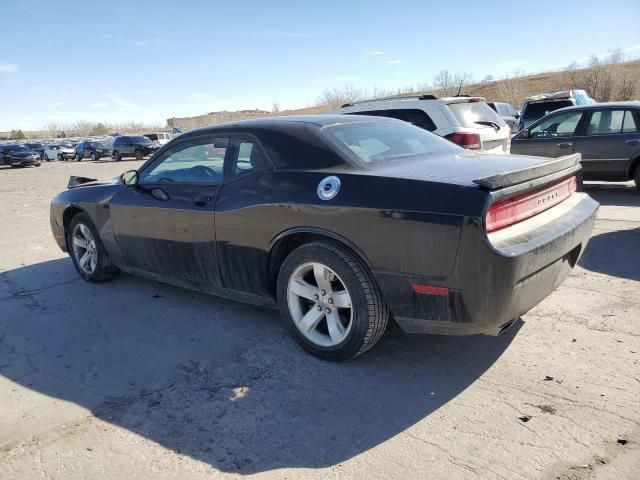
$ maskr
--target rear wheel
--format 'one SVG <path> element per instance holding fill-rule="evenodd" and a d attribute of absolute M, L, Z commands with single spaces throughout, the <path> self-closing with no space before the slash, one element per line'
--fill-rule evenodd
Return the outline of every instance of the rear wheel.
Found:
<path fill-rule="evenodd" d="M 97 157 L 95 153 L 91 153 L 90 160 L 92 161 L 96 161 L 97 159 Z"/>
<path fill-rule="evenodd" d="M 637 188 L 640 189 L 640 164 L 639 162 L 635 169 L 634 173 L 634 177 L 633 177 Z"/>
<path fill-rule="evenodd" d="M 113 151 L 112 156 L 112 157 L 114 161 L 119 161 L 121 160 L 121 156 L 119 152 L 117 151 Z"/>
<path fill-rule="evenodd" d="M 98 283 L 106 281 L 115 277 L 118 272 L 117 267 L 112 263 L 95 227 L 89 218 L 85 213 L 78 213 L 72 218 L 67 231 L 67 244 L 74 266 L 80 275 L 87 281 Z"/>
<path fill-rule="evenodd" d="M 57 157 L 58 161 L 63 161 L 64 159 L 63 155 L 62 154 L 58 154 Z"/>
<path fill-rule="evenodd" d="M 278 277 L 278 300 L 282 316 L 286 319 L 294 337 L 303 348 L 314 355 L 331 361 L 342 361 L 356 357 L 375 345 L 385 331 L 389 313 L 378 287 L 366 266 L 353 254 L 339 245 L 329 242 L 320 241 L 304 245 L 296 249 L 285 259 Z"/>

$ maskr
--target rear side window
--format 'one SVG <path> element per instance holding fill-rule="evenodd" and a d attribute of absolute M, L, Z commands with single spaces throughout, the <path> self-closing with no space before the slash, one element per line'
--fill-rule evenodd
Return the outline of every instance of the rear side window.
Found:
<path fill-rule="evenodd" d="M 462 102 L 460 103 L 453 103 L 446 105 L 462 127 L 477 128 L 483 126 L 492 126 L 486 123 L 496 124 L 503 127 L 505 124 L 501 117 L 484 102 Z"/>
<path fill-rule="evenodd" d="M 385 110 L 378 110 L 358 112 L 352 112 L 351 115 L 366 115 L 387 117 L 405 121 L 425 130 L 430 131 L 434 131 L 438 128 L 433 121 L 428 115 L 427 113 L 419 109 L 389 109 Z"/>
<path fill-rule="evenodd" d="M 238 142 L 235 155 L 231 162 L 232 166 L 231 171 L 234 176 L 250 172 L 261 168 L 265 166 L 267 162 L 264 155 L 256 143 L 248 140 L 242 140 Z"/>
<path fill-rule="evenodd" d="M 603 135 L 634 132 L 637 131 L 635 120 L 631 111 L 627 110 L 603 110 L 593 112 L 586 130 L 586 135 Z"/>

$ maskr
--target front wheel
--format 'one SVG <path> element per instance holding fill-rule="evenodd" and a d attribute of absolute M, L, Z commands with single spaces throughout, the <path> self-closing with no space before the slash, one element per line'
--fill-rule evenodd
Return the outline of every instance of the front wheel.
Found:
<path fill-rule="evenodd" d="M 279 306 L 282 316 L 286 319 L 294 337 L 303 348 L 314 355 L 332 361 L 344 361 L 360 355 L 375 345 L 384 332 L 388 321 L 389 313 L 378 286 L 367 268 L 360 259 L 343 247 L 334 243 L 321 241 L 304 245 L 293 251 L 285 260 L 279 273 L 277 289 Z"/>
<path fill-rule="evenodd" d="M 58 154 L 57 157 L 58 161 L 63 161 L 64 159 L 63 155 L 62 154 Z"/>
<path fill-rule="evenodd" d="M 79 274 L 87 281 L 98 283 L 112 279 L 117 275 L 118 271 L 117 267 L 113 264 L 100 238 L 96 229 L 87 214 L 83 213 L 78 213 L 71 220 L 67 233 L 67 241 L 68 249 L 74 265 Z"/>
<path fill-rule="evenodd" d="M 79 162 L 83 160 L 82 159 L 83 157 L 81 155 L 77 154 L 75 156 L 75 160 Z"/>
<path fill-rule="evenodd" d="M 97 159 L 97 157 L 95 153 L 92 153 L 90 157 L 91 162 L 92 161 L 96 161 Z"/>
<path fill-rule="evenodd" d="M 121 160 L 121 156 L 119 152 L 115 151 L 112 153 L 112 157 L 114 161 L 119 161 Z"/>
<path fill-rule="evenodd" d="M 136 150 L 135 155 L 135 159 L 139 161 L 143 160 L 144 156 L 144 153 L 140 150 Z"/>
<path fill-rule="evenodd" d="M 637 188 L 640 189 L 640 163 L 636 166 L 634 174 L 634 181 L 636 185 Z"/>

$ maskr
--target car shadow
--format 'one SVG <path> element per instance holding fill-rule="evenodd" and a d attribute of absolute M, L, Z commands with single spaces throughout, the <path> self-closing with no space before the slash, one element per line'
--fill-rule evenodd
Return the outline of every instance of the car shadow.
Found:
<path fill-rule="evenodd" d="M 605 182 L 601 183 L 590 182 L 584 184 L 585 191 L 602 205 L 621 206 L 640 206 L 640 191 L 633 182 L 619 183 L 609 183 Z"/>
<path fill-rule="evenodd" d="M 635 253 L 640 245 L 640 228 L 635 229 L 612 231 L 593 236 L 589 241 L 587 247 L 578 264 L 588 270 L 604 274 L 633 280 L 640 281 L 640 257 Z"/>
<path fill-rule="evenodd" d="M 441 408 L 475 382 L 506 350 L 521 326 L 520 320 L 501 336 L 446 337 L 407 335 L 394 326 L 373 350 L 351 362 L 339 364 L 324 362 L 302 352 L 292 341 L 275 311 L 261 309 L 124 275 L 111 282 L 99 285 L 81 282 L 68 259 L 59 259 L 0 273 L 0 375 L 41 394 L 85 407 L 99 418 L 144 437 L 167 448 L 209 464 L 222 471 L 249 474 L 287 467 L 317 468 L 336 465 L 390 439 Z"/>

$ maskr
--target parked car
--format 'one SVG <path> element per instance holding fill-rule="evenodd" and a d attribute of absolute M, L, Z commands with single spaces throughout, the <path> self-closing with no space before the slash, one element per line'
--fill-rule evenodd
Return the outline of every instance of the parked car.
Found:
<path fill-rule="evenodd" d="M 482 97 L 449 97 L 437 98 L 432 95 L 411 96 L 398 96 L 346 104 L 339 109 L 329 113 L 360 115 L 384 116 L 406 121 L 449 140 L 467 149 L 487 151 L 493 153 L 509 153 L 510 130 L 505 123 L 486 103 Z"/>
<path fill-rule="evenodd" d="M 515 107 L 510 104 L 501 102 L 487 102 L 487 105 L 493 109 L 502 119 L 509 127 L 512 134 L 519 132 L 519 120 L 520 116 Z"/>
<path fill-rule="evenodd" d="M 553 111 L 570 106 L 585 105 L 596 103 L 584 90 L 574 89 L 560 92 L 539 94 L 525 99 L 522 105 L 520 113 L 520 121 L 519 130 L 526 128 L 534 122 Z"/>
<path fill-rule="evenodd" d="M 331 360 L 344 360 L 361 354 L 380 340 L 391 315 L 404 330 L 414 333 L 467 334 L 498 334 L 552 292 L 569 274 L 587 245 L 599 204 L 582 192 L 578 154 L 553 161 L 532 157 L 473 153 L 411 124 L 397 120 L 367 116 L 318 115 L 255 120 L 218 125 L 191 131 L 173 140 L 141 166 L 107 182 L 72 176 L 68 189 L 54 198 L 50 211 L 53 236 L 62 250 L 68 251 L 79 276 L 94 283 L 112 279 L 119 270 L 163 282 L 252 303 L 279 308 L 295 339 L 312 354 Z"/>
<path fill-rule="evenodd" d="M 48 145 L 44 148 L 43 152 L 43 156 L 45 161 L 57 160 L 61 161 L 75 159 L 75 146 L 70 143 L 65 143 L 63 144 L 54 144 Z"/>
<path fill-rule="evenodd" d="M 39 154 L 39 155 L 42 161 L 43 160 L 44 154 L 44 149 L 45 147 L 42 143 L 38 142 L 28 142 L 30 143 L 26 143 L 26 147 L 32 151 L 34 151 Z"/>
<path fill-rule="evenodd" d="M 149 155 L 158 150 L 159 146 L 153 144 L 153 142 L 147 137 L 140 135 L 125 135 L 115 138 L 112 148 L 112 157 L 115 161 L 119 161 L 124 157 L 134 157 L 138 160 L 142 160 L 144 156 Z"/>
<path fill-rule="evenodd" d="M 571 153 L 580 153 L 582 158 L 583 176 L 588 180 L 621 181 L 635 180 L 636 185 L 640 188 L 640 101 L 620 102 L 600 103 L 576 107 L 570 107 L 555 111 L 536 122 L 518 134 L 512 141 L 512 152 L 530 155 L 557 157 Z"/>
<path fill-rule="evenodd" d="M 172 137 L 171 138 L 171 134 L 163 132 L 158 132 L 160 133 L 153 133 L 145 134 L 144 136 L 148 138 L 157 145 L 160 146 L 164 145 L 170 141 Z"/>
<path fill-rule="evenodd" d="M 103 157 L 110 157 L 112 152 L 110 144 L 103 142 L 86 140 L 79 143 L 74 149 L 76 162 L 81 160 L 89 157 L 93 162 Z"/>
<path fill-rule="evenodd" d="M 0 145 L 0 165 L 9 165 L 13 167 L 34 166 L 39 167 L 41 164 L 40 155 L 36 152 L 28 148 L 24 145 L 16 144 L 7 144 L 3 145 Z"/>

